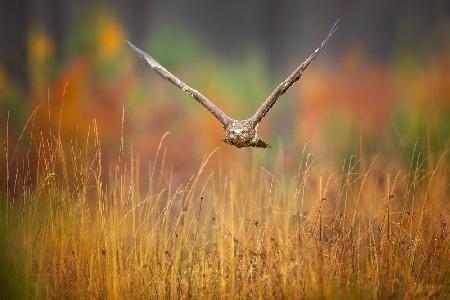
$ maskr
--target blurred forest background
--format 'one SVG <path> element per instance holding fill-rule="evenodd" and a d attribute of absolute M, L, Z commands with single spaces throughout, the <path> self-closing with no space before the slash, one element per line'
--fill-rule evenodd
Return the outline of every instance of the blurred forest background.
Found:
<path fill-rule="evenodd" d="M 449 293 L 449 251 L 450 90 L 450 0 L 337 0 L 333 1 L 275 0 L 245 1 L 99 0 L 0 0 L 0 221 L 0 299 L 80 298 L 117 299 L 164 297 L 216 298 L 225 292 L 231 297 L 264 298 L 279 295 L 295 298 L 445 298 Z M 273 89 L 315 50 L 336 19 L 340 18 L 340 28 L 301 79 L 283 95 L 258 128 L 260 137 L 272 145 L 272 149 L 236 148 L 220 142 L 225 136 L 219 122 L 195 101 L 157 75 L 126 46 L 125 39 L 151 54 L 165 67 L 216 103 L 226 113 L 237 119 L 250 117 Z M 161 148 L 159 141 L 170 131 Z"/>
<path fill-rule="evenodd" d="M 177 169 L 195 166 L 205 154 L 221 144 L 225 149 L 221 155 L 236 155 L 236 149 L 220 143 L 224 133 L 219 123 L 197 103 L 159 77 L 134 56 L 123 41 L 128 40 L 150 53 L 167 68 L 211 99 L 228 114 L 236 118 L 244 118 L 251 115 L 273 88 L 312 52 L 337 18 L 341 18 L 341 28 L 298 83 L 277 104 L 260 126 L 261 136 L 274 146 L 265 157 L 283 149 L 285 156 L 294 158 L 305 144 L 319 157 L 336 159 L 351 155 L 383 153 L 408 160 L 414 148 L 432 154 L 447 146 L 450 132 L 450 2 L 444 0 L 360 1 L 307 1 L 285 0 L 218 1 L 198 0 L 193 1 L 153 0 L 149 1 L 24 0 L 20 1 L 0 1 L 0 119 L 3 129 L 8 122 L 8 138 L 12 144 L 19 138 L 28 118 L 32 115 L 33 131 L 51 126 L 67 140 L 85 136 L 95 117 L 101 135 L 105 160 L 118 152 L 121 133 L 144 162 L 153 156 L 163 133 L 171 131 L 167 152 Z M 241 149 L 241 153 L 261 150 Z M 123 110 L 126 118 L 122 130 Z M 1 137 L 5 143 L 6 135 L 2 132 Z"/>

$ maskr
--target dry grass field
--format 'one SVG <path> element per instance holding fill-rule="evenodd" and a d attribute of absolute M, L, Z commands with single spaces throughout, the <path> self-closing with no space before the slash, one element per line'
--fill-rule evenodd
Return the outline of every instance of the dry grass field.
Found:
<path fill-rule="evenodd" d="M 298 154 L 295 172 L 287 171 L 283 157 L 276 158 L 277 164 L 269 171 L 253 159 L 254 152 L 235 161 L 219 161 L 209 164 L 226 146 L 205 154 L 204 161 L 184 180 L 174 177 L 169 157 L 165 155 L 170 135 L 163 138 L 147 170 L 143 170 L 138 154 L 132 152 L 122 138 L 117 159 L 106 163 L 102 160 L 102 143 L 94 120 L 84 140 L 63 141 L 50 127 L 44 132 L 24 129 L 22 139 L 29 135 L 23 151 L 17 151 L 15 144 L 6 140 L 3 162 L 7 167 L 4 176 L 1 238 L 3 244 L 0 257 L 2 292 L 5 297 L 71 299 L 227 298 L 289 298 L 328 299 L 425 298 L 446 299 L 450 294 L 450 275 L 449 197 L 450 167 L 446 150 L 435 158 L 415 151 L 407 168 L 398 163 L 398 158 L 377 156 L 366 158 L 352 156 L 334 166 L 316 159 L 305 147 Z"/>

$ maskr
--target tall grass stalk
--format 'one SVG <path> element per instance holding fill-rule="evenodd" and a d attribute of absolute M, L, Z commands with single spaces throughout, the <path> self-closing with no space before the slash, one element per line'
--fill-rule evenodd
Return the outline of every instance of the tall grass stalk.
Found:
<path fill-rule="evenodd" d="M 395 169 L 375 158 L 361 166 L 357 157 L 353 156 L 343 164 L 342 171 L 328 170 L 304 148 L 300 155 L 298 171 L 292 174 L 286 171 L 270 171 L 249 161 L 219 162 L 219 166 L 210 167 L 208 163 L 221 148 L 210 152 L 190 178 L 181 180 L 172 172 L 170 159 L 165 154 L 165 134 L 147 172 L 142 172 L 142 162 L 121 137 L 118 161 L 107 164 L 102 160 L 102 145 L 97 125 L 94 120 L 85 140 L 63 141 L 59 132 L 30 131 L 29 142 L 22 154 L 11 157 L 7 143 L 5 154 L 6 172 L 4 193 L 7 206 L 3 223 L 7 226 L 5 256 L 23 276 L 23 291 L 28 298 L 106 298 L 117 299 L 171 297 L 232 297 L 349 298 L 428 297 L 447 298 L 450 291 L 450 242 L 447 225 L 449 220 L 449 166 L 444 154 L 433 165 L 426 165 L 424 155 L 417 158 L 409 170 Z"/>

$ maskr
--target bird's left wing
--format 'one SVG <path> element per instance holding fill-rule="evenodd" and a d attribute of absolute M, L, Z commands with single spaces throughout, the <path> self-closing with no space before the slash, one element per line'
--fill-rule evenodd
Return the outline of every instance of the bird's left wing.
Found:
<path fill-rule="evenodd" d="M 127 41 L 128 46 L 153 69 L 156 73 L 176 86 L 189 95 L 197 101 L 202 105 L 209 111 L 225 126 L 233 120 L 225 114 L 215 105 L 207 98 L 199 92 L 188 85 L 171 73 L 156 61 L 152 56 L 133 45 L 131 42 Z"/>
<path fill-rule="evenodd" d="M 294 83 L 300 79 L 306 69 L 319 53 L 323 49 L 327 43 L 330 37 L 335 33 L 338 28 L 339 18 L 334 24 L 331 29 L 318 48 L 297 68 L 287 79 L 280 83 L 267 99 L 263 103 L 253 116 L 248 120 L 255 125 L 259 123 L 276 102 L 278 98 L 286 92 Z"/>

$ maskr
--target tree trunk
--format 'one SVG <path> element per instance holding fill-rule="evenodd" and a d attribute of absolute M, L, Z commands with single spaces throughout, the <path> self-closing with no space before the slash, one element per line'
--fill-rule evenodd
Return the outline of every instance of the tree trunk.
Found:
<path fill-rule="evenodd" d="M 26 90 L 28 87 L 29 81 L 27 69 L 27 35 L 29 15 L 29 0 L 22 0 L 18 1 L 0 1 L 0 35 L 1 39 L 0 44 L 0 65 L 6 72 L 9 79 L 11 79 L 19 84 L 21 88 Z"/>

